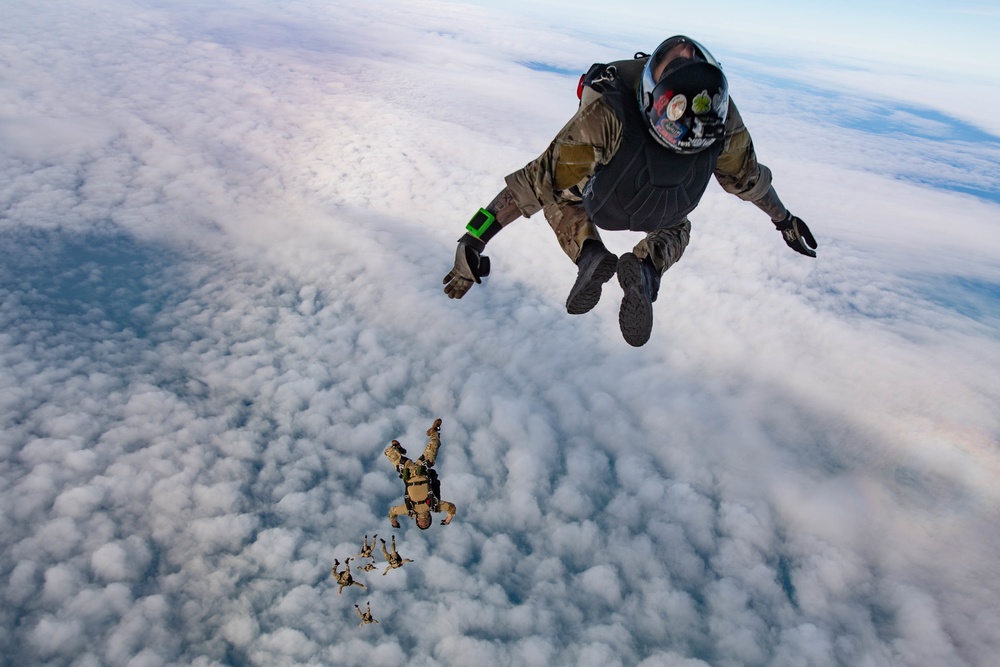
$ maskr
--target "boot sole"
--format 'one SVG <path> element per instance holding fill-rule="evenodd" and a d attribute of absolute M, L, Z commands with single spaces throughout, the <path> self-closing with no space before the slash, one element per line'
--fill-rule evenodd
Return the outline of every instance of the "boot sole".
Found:
<path fill-rule="evenodd" d="M 627 252 L 619 261 L 617 267 L 618 280 L 623 290 L 624 294 L 619 313 L 619 323 L 622 334 L 626 342 L 632 346 L 639 347 L 647 343 L 651 335 L 653 320 L 652 303 L 647 297 L 642 286 L 642 269 L 640 261 L 636 256 Z"/>
<path fill-rule="evenodd" d="M 603 284 L 609 281 L 616 273 L 618 262 L 618 258 L 614 253 L 608 252 L 602 260 L 594 267 L 589 276 L 582 275 L 578 277 L 568 296 L 566 303 L 567 312 L 574 315 L 583 314 L 593 309 L 601 298 Z"/>

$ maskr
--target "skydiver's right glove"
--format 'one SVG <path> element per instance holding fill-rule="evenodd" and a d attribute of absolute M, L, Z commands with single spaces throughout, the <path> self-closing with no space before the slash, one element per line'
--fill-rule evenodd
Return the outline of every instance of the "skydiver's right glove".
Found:
<path fill-rule="evenodd" d="M 489 258 L 481 255 L 485 247 L 485 243 L 466 233 L 458 242 L 454 266 L 442 281 L 445 286 L 444 290 L 449 298 L 458 299 L 462 298 L 471 287 L 473 282 L 482 283 L 481 278 L 488 275 L 490 270 Z"/>
<path fill-rule="evenodd" d="M 466 227 L 468 233 L 459 238 L 454 267 L 443 280 L 444 290 L 448 297 L 458 299 L 462 298 L 471 287 L 473 282 L 482 283 L 481 278 L 489 275 L 490 269 L 489 257 L 481 256 L 486 244 L 502 227 L 493 213 L 482 207 L 473 217 Z"/>
<path fill-rule="evenodd" d="M 787 245 L 797 252 L 810 257 L 816 257 L 817 242 L 806 224 L 802 219 L 795 216 L 789 211 L 783 220 L 772 220 L 772 222 L 781 233 Z"/>

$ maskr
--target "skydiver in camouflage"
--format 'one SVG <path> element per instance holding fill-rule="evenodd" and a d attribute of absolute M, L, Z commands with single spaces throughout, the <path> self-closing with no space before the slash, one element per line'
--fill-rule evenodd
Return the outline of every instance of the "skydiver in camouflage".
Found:
<path fill-rule="evenodd" d="M 364 536 L 363 547 L 361 551 L 357 554 L 356 558 L 373 558 L 373 552 L 376 542 L 377 534 L 374 534 L 369 546 L 367 535 Z"/>
<path fill-rule="evenodd" d="M 401 557 L 396 548 L 395 539 L 395 534 L 392 537 L 392 548 L 391 553 L 386 547 L 386 543 L 384 539 L 380 540 L 382 544 L 382 552 L 388 565 L 383 573 L 383 577 L 392 569 L 401 568 L 405 563 L 414 561 L 410 559 Z"/>
<path fill-rule="evenodd" d="M 578 266 L 578 275 L 565 303 L 568 314 L 588 313 L 600 300 L 603 285 L 616 275 L 624 293 L 619 312 L 620 329 L 626 342 L 639 347 L 649 340 L 653 322 L 652 302 L 656 300 L 662 274 L 679 260 L 690 240 L 691 224 L 687 217 L 698 205 L 713 175 L 726 192 L 751 202 L 768 215 L 790 249 L 813 258 L 817 244 L 807 225 L 784 206 L 773 187 L 771 171 L 757 161 L 751 137 L 729 93 L 728 83 L 717 60 L 700 43 L 680 35 L 664 40 L 651 55 L 637 53 L 633 59 L 595 65 L 580 79 L 578 110 L 539 157 L 505 178 L 506 187 L 470 220 L 456 250 L 454 266 L 443 280 L 448 297 L 459 299 L 490 270 L 489 259 L 482 254 L 488 241 L 512 221 L 542 211 L 565 254 Z M 618 257 L 604 246 L 597 229 L 642 231 L 646 236 L 629 252 Z"/>
<path fill-rule="evenodd" d="M 420 529 L 425 530 L 433 523 L 432 512 L 446 512 L 446 517 L 441 521 L 442 525 L 449 524 L 458 510 L 453 503 L 440 499 L 440 483 L 434 466 L 440 444 L 440 430 L 442 421 L 439 417 L 426 432 L 429 439 L 422 455 L 414 461 L 405 456 L 406 451 L 397 440 L 393 440 L 383 453 L 396 468 L 405 485 L 404 504 L 390 507 L 388 516 L 394 529 L 400 527 L 397 517 L 405 515 L 413 518 Z"/>
<path fill-rule="evenodd" d="M 367 604 L 367 608 L 365 612 L 362 612 L 360 608 L 357 604 L 354 605 L 361 620 L 359 627 L 368 624 L 374 623 L 378 624 L 380 622 L 373 617 L 371 612 L 370 605 L 370 600 Z"/>
<path fill-rule="evenodd" d="M 345 562 L 345 571 L 338 571 L 339 565 L 339 560 L 335 559 L 335 563 L 331 572 L 333 577 L 339 585 L 338 595 L 342 595 L 344 588 L 354 585 L 367 589 L 367 587 L 363 584 L 354 580 L 350 571 L 349 563 L 352 558 L 348 558 Z"/>

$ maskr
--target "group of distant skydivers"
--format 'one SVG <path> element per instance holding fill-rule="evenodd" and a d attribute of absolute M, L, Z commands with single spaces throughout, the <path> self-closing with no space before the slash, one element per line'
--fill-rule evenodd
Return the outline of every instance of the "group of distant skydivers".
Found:
<path fill-rule="evenodd" d="M 428 442 L 421 456 L 414 461 L 406 457 L 406 451 L 397 440 L 393 440 L 383 453 L 395 467 L 405 486 L 403 504 L 391 507 L 387 515 L 393 528 L 400 528 L 398 517 L 405 515 L 413 519 L 420 529 L 425 530 L 433 524 L 431 512 L 445 512 L 446 516 L 441 522 L 442 526 L 449 524 L 457 512 L 455 504 L 440 499 L 440 483 L 434 465 L 440 445 L 440 430 L 442 421 L 439 417 L 426 432 Z M 353 578 L 349 563 L 356 558 L 365 558 L 371 561 L 358 569 L 368 572 L 376 568 L 374 550 L 378 536 L 376 532 L 369 543 L 368 534 L 364 536 L 362 550 L 355 556 L 347 558 L 344 563 L 344 570 L 339 571 L 340 561 L 335 559 L 331 574 L 339 586 L 338 594 L 342 595 L 344 589 L 351 586 L 368 587 Z M 401 568 L 405 563 L 414 561 L 401 557 L 396 548 L 395 534 L 391 540 L 391 550 L 387 548 L 386 540 L 381 539 L 381 550 L 387 564 L 383 576 L 393 569 Z M 369 601 L 365 612 L 355 603 L 355 608 L 361 619 L 360 626 L 379 622 L 373 617 Z"/>

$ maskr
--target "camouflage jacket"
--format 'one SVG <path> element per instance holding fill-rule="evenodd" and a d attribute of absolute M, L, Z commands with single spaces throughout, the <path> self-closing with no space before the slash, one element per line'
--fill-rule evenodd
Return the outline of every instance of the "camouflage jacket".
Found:
<path fill-rule="evenodd" d="M 615 154 L 621 144 L 622 122 L 598 93 L 587 86 L 583 92 L 578 110 L 541 155 L 521 169 L 507 176 L 505 180 L 521 213 L 528 217 L 548 206 L 581 201 L 583 188 L 598 164 L 607 164 Z M 723 149 L 716 164 L 714 175 L 724 190 L 748 201 L 756 201 L 767 193 L 771 184 L 771 172 L 767 167 L 758 163 L 750 135 L 734 102 L 730 99 Z M 637 88 L 646 58 L 612 62 L 623 77 Z"/>

